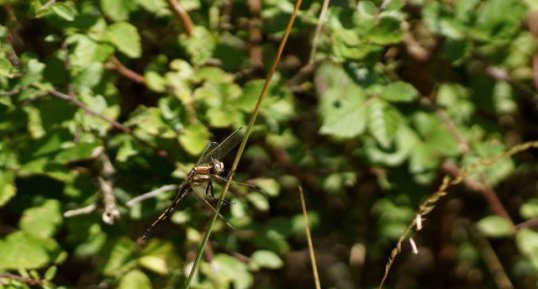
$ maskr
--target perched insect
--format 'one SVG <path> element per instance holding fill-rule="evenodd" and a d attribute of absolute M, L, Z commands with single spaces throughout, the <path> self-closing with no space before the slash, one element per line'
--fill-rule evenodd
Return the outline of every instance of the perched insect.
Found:
<path fill-rule="evenodd" d="M 220 175 L 224 172 L 224 165 L 220 160 L 229 152 L 239 144 L 242 138 L 240 132 L 242 128 L 239 128 L 231 134 L 224 140 L 220 143 L 213 142 L 209 144 L 196 164 L 191 170 L 187 176 L 186 180 L 179 186 L 178 191 L 170 206 L 148 227 L 141 237 L 143 241 L 147 240 L 154 230 L 166 220 L 168 219 L 183 198 L 193 189 L 207 183 L 205 191 L 206 195 L 211 195 L 214 199 L 213 186 L 213 180 L 223 181 L 227 180 Z"/>

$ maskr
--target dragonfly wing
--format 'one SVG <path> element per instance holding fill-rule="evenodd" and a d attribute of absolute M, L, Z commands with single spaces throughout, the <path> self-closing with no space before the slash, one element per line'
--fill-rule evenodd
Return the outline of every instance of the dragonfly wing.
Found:
<path fill-rule="evenodd" d="M 203 152 L 196 165 L 197 166 L 203 163 L 212 161 L 211 160 L 211 158 L 209 158 L 205 157 L 217 147 L 219 146 L 219 143 L 215 142 L 210 142 L 206 147 Z"/>
<path fill-rule="evenodd" d="M 210 149 L 206 149 L 207 151 L 202 156 L 198 162 L 198 164 L 206 163 L 210 163 L 212 159 L 220 160 L 229 152 L 238 145 L 241 141 L 243 137 L 240 132 L 243 128 L 239 128 L 232 133 L 224 140 L 216 146 Z"/>

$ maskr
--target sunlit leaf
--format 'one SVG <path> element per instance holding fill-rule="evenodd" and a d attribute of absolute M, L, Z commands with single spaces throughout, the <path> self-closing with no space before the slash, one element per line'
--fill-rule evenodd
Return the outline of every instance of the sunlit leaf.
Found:
<path fill-rule="evenodd" d="M 31 208 L 24 211 L 20 221 L 20 228 L 29 234 L 44 238 L 52 237 L 56 231 L 58 227 L 62 222 L 63 218 L 60 211 L 60 203 L 56 200 L 47 200 L 40 206 Z"/>
<path fill-rule="evenodd" d="M 494 215 L 483 218 L 477 224 L 478 229 L 485 235 L 489 237 L 505 237 L 509 236 L 514 233 L 514 228 L 510 221 L 505 218 L 498 216 Z"/>
<path fill-rule="evenodd" d="M 531 262 L 535 270 L 538 269 L 538 233 L 529 229 L 522 229 L 517 232 L 516 237 L 516 243 L 519 249 Z"/>
<path fill-rule="evenodd" d="M 129 23 L 125 22 L 118 22 L 111 25 L 107 28 L 108 41 L 110 42 L 120 51 L 131 58 L 136 58 L 140 57 L 141 53 L 141 39 L 136 27 Z"/>
<path fill-rule="evenodd" d="M 370 103 L 368 111 L 368 123 L 369 131 L 383 148 L 388 148 L 392 144 L 397 132 L 398 126 L 401 120 L 399 115 L 395 108 L 379 100 L 376 100 Z"/>
<path fill-rule="evenodd" d="M 282 260 L 278 255 L 271 251 L 264 250 L 260 250 L 255 252 L 254 252 L 251 257 L 251 266 L 252 266 L 271 269 L 276 269 L 281 268 L 284 264 Z"/>
<path fill-rule="evenodd" d="M 120 282 L 118 288 L 121 289 L 150 289 L 152 288 L 150 280 L 146 274 L 139 270 L 132 270 L 121 277 Z"/>
<path fill-rule="evenodd" d="M 5 205 L 9 200 L 15 196 L 16 192 L 16 188 L 14 182 L 14 177 L 12 173 L 12 172 L 5 170 L 4 171 L 0 171 L 0 207 Z"/>
<path fill-rule="evenodd" d="M 521 206 L 519 211 L 521 216 L 526 219 L 538 218 L 538 199 L 534 198 L 527 201 Z"/>
<path fill-rule="evenodd" d="M 136 244 L 132 241 L 126 237 L 117 240 L 113 245 L 110 252 L 106 257 L 106 261 L 103 268 L 104 273 L 109 276 L 114 276 L 118 277 L 124 274 L 131 269 L 135 267 L 136 263 L 136 257 L 135 253 L 136 249 Z"/>
<path fill-rule="evenodd" d="M 193 125 L 186 128 L 179 136 L 179 142 L 185 150 L 189 153 L 193 155 L 198 155 L 202 153 L 206 146 L 208 142 L 209 134 L 207 128 L 201 125 Z"/>
<path fill-rule="evenodd" d="M 74 7 L 71 6 L 66 3 L 59 2 L 54 4 L 51 8 L 54 13 L 63 19 L 69 21 L 73 21 L 75 17 L 77 14 L 77 12 Z"/>
<path fill-rule="evenodd" d="M 418 91 L 411 85 L 405 82 L 399 81 L 398 82 L 394 82 L 387 85 L 383 87 L 382 91 L 380 92 L 380 96 L 386 100 L 392 102 L 409 102 L 415 100 L 418 96 Z"/>
<path fill-rule="evenodd" d="M 103 12 L 109 17 L 116 21 L 128 20 L 129 15 L 130 11 L 134 6 L 133 0 L 123 0 L 113 1 L 101 0 L 100 5 Z"/>
<path fill-rule="evenodd" d="M 30 269 L 41 268 L 54 260 L 59 253 L 59 248 L 56 242 L 51 239 L 44 239 L 33 236 L 21 231 L 17 231 L 0 240 L 0 257 L 0 268 L 5 269 L 18 269 L 23 268 Z"/>

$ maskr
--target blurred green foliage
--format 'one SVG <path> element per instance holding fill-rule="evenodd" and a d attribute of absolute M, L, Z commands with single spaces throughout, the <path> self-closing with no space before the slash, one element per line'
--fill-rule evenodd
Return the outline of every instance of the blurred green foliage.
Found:
<path fill-rule="evenodd" d="M 84 1 L 0 0 L 0 287 L 10 288 L 178 288 L 185 281 L 212 211 L 193 196 L 185 199 L 166 225 L 162 226 L 144 247 L 136 243 L 136 239 L 169 204 L 175 192 L 164 192 L 151 199 L 127 207 L 127 202 L 136 196 L 170 184 L 180 184 L 209 142 L 223 140 L 230 131 L 247 124 L 294 3 L 274 0 L 230 1 L 179 0 L 194 27 L 176 14 L 165 0 Z M 262 192 L 234 186 L 232 200 L 222 213 L 234 230 L 219 221 L 192 288 L 313 288 L 297 190 L 299 183 L 305 190 L 323 288 L 373 288 L 380 280 L 391 248 L 414 216 L 418 205 L 434 191 L 441 178 L 457 169 L 499 155 L 511 145 L 537 138 L 536 69 L 538 6 L 534 1 L 498 0 L 426 1 L 331 1 L 313 66 L 308 66 L 311 42 L 322 3 L 305 1 L 253 131 L 236 179 L 257 185 Z M 538 278 L 538 233 L 532 229 L 538 216 L 536 155 L 530 150 L 513 159 L 502 159 L 471 177 L 461 186 L 452 189 L 414 238 L 419 245 L 419 256 L 411 256 L 407 247 L 388 283 L 395 288 L 439 288 L 451 283 L 456 288 L 496 288 L 487 259 L 472 234 L 491 239 L 490 243 L 516 288 L 534 288 Z M 105 190 L 110 189 L 115 202 L 103 200 Z M 87 213 L 68 216 L 82 207 Z"/>

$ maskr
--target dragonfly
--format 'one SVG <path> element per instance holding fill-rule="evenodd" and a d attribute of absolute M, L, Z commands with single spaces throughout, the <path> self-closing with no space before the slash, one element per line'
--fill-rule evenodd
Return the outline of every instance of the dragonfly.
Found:
<path fill-rule="evenodd" d="M 221 159 L 242 141 L 241 127 L 232 133 L 220 143 L 212 142 L 208 145 L 195 165 L 188 174 L 185 181 L 178 187 L 177 193 L 171 204 L 146 230 L 141 237 L 143 241 L 147 240 L 155 230 L 159 226 L 170 217 L 180 202 L 189 192 L 202 185 L 206 185 L 205 193 L 214 199 L 213 186 L 213 180 L 226 181 L 225 177 L 221 176 L 225 170 L 224 165 Z M 209 205 L 216 213 L 215 209 Z"/>

